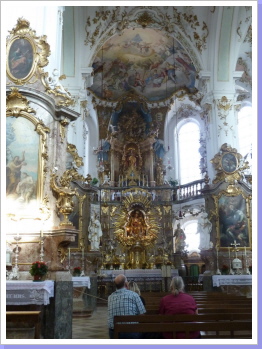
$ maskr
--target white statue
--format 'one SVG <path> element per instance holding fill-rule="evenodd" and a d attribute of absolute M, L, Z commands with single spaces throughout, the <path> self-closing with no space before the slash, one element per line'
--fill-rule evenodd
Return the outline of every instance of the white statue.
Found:
<path fill-rule="evenodd" d="M 49 77 L 49 76 L 45 78 L 46 83 L 48 84 L 51 89 L 65 96 L 70 98 L 71 97 L 70 93 L 66 90 L 65 89 L 60 82 L 59 79 L 63 78 L 65 76 L 59 77 L 59 73 L 57 69 L 54 69 L 52 73 L 53 77 Z"/>
<path fill-rule="evenodd" d="M 198 221 L 198 225 L 196 234 L 200 233 L 200 242 L 199 249 L 201 250 L 210 249 L 210 235 L 212 228 L 212 223 L 208 220 L 207 216 L 209 215 L 205 212 L 200 217 Z"/>
<path fill-rule="evenodd" d="M 98 218 L 98 217 L 97 213 L 94 212 L 91 216 L 89 225 L 88 229 L 90 242 L 91 242 L 91 250 L 93 251 L 97 251 L 99 250 L 100 240 L 101 236 L 102 238 L 102 233 L 101 224 Z"/>

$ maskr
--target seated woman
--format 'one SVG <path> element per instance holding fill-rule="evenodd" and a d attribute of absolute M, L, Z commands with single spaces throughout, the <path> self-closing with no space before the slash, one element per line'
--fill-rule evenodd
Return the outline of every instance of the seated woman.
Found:
<path fill-rule="evenodd" d="M 198 314 L 197 305 L 194 298 L 190 295 L 184 293 L 184 282 L 181 276 L 176 276 L 178 277 L 173 277 L 171 282 L 170 287 L 171 294 L 166 296 L 161 299 L 159 311 L 160 314 L 174 315 L 175 314 Z M 201 338 L 199 330 L 194 332 L 190 332 L 190 338 Z M 171 332 L 163 333 L 163 337 L 167 339 L 173 338 L 173 334 Z M 185 338 L 185 333 L 181 332 L 177 332 L 177 338 Z"/>
<path fill-rule="evenodd" d="M 139 288 L 137 284 L 137 283 L 132 280 L 128 283 L 128 289 L 132 291 L 137 293 L 139 295 L 142 302 L 145 307 L 145 300 L 141 295 L 140 289 Z"/>

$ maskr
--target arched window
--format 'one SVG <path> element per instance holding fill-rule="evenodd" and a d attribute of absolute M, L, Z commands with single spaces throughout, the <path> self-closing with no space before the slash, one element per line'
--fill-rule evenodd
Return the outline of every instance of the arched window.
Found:
<path fill-rule="evenodd" d="M 196 251 L 198 252 L 200 251 L 198 247 L 199 247 L 200 241 L 200 234 L 197 234 L 196 235 L 198 222 L 196 221 L 190 221 L 183 226 L 184 232 L 186 236 L 186 241 L 185 239 L 186 245 L 186 250 L 190 252 L 192 251 Z"/>
<path fill-rule="evenodd" d="M 199 151 L 200 143 L 199 144 L 200 136 L 200 130 L 198 125 L 194 121 L 189 121 L 181 126 L 178 131 L 178 143 L 179 165 L 179 170 L 180 184 L 185 184 L 196 180 L 201 179 L 200 166 L 200 155 Z"/>
<path fill-rule="evenodd" d="M 247 155 L 252 153 L 252 109 L 250 106 L 246 106 L 242 108 L 238 114 L 238 130 L 239 148 L 239 152 L 243 157 Z M 247 160 L 250 162 L 250 159 Z"/>

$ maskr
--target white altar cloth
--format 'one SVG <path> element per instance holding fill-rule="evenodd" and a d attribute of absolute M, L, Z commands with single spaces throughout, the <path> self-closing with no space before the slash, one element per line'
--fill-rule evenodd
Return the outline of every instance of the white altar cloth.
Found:
<path fill-rule="evenodd" d="M 54 281 L 50 280 L 47 280 L 39 282 L 34 282 L 30 280 L 25 280 L 21 281 L 6 281 L 6 305 L 21 305 L 32 304 L 43 305 L 41 304 L 48 305 L 50 302 L 50 297 L 54 297 Z"/>
<path fill-rule="evenodd" d="M 252 275 L 213 275 L 212 278 L 213 283 L 213 287 L 217 287 L 227 285 L 252 285 Z"/>
<path fill-rule="evenodd" d="M 81 277 L 72 277 L 73 285 L 73 287 L 86 287 L 90 289 L 91 286 L 90 279 L 89 277 L 84 277 L 85 276 Z"/>

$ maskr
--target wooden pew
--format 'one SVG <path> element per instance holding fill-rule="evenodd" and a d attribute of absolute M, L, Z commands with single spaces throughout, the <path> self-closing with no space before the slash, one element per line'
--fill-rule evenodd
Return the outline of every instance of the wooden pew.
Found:
<path fill-rule="evenodd" d="M 116 316 L 114 319 L 114 338 L 118 338 L 118 334 L 122 332 L 157 333 L 172 332 L 175 339 L 176 337 L 176 332 L 185 332 L 187 338 L 189 338 L 189 332 L 194 331 L 201 331 L 202 338 L 252 338 L 252 314 L 231 314 L 217 314 L 195 315 L 184 314 L 170 315 L 149 315 L 127 316 Z"/>
<path fill-rule="evenodd" d="M 228 305 L 214 304 L 212 305 L 199 305 L 198 308 L 198 312 L 199 314 L 204 313 L 231 313 L 229 312 L 236 313 L 252 313 L 252 308 L 251 306 L 243 307 L 240 305 L 234 305 L 232 306 Z M 147 314 L 158 314 L 159 310 L 159 306 L 157 305 L 146 305 L 146 310 Z"/>
<path fill-rule="evenodd" d="M 248 299 L 240 300 L 232 299 L 226 300 L 228 299 L 200 299 L 194 298 L 197 304 L 235 304 L 252 305 L 252 300 Z M 147 297 L 147 298 L 144 297 L 146 304 L 159 304 L 162 298 L 160 297 L 153 297 L 151 298 Z"/>
<path fill-rule="evenodd" d="M 40 317 L 41 311 L 7 311 L 6 314 L 6 321 L 7 329 L 9 330 L 17 328 L 19 330 L 23 329 L 34 328 L 34 339 L 40 339 L 41 333 L 41 319 Z"/>

